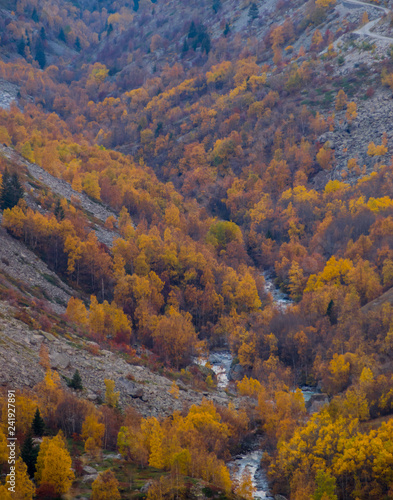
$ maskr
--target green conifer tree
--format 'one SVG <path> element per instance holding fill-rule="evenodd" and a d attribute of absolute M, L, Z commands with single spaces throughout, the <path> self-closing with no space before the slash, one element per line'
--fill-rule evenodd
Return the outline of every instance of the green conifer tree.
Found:
<path fill-rule="evenodd" d="M 69 386 L 76 390 L 81 390 L 83 389 L 82 380 L 78 370 L 76 370 L 72 378 Z"/>
<path fill-rule="evenodd" d="M 44 47 L 42 42 L 40 38 L 36 46 L 36 56 L 35 58 L 39 65 L 42 70 L 45 67 L 46 63 L 46 58 L 44 50 Z"/>
<path fill-rule="evenodd" d="M 37 458 L 39 450 L 39 446 L 34 445 L 33 439 L 31 433 L 27 437 L 23 443 L 21 450 L 21 458 L 25 463 L 27 467 L 27 471 L 30 477 L 34 477 L 34 473 L 36 472 L 36 466 Z"/>
<path fill-rule="evenodd" d="M 37 408 L 33 419 L 32 426 L 32 431 L 34 436 L 39 436 L 40 438 L 43 434 L 45 429 L 45 423 L 43 419 L 40 414 L 39 408 Z"/>
<path fill-rule="evenodd" d="M 23 198 L 24 192 L 23 188 L 16 173 L 10 175 L 7 169 L 6 169 L 3 175 L 2 189 L 0 199 L 0 208 L 4 209 L 9 208 L 13 208 L 18 203 L 19 199 Z"/>
<path fill-rule="evenodd" d="M 258 18 L 259 16 L 259 10 L 256 4 L 254 3 L 253 2 L 250 6 L 248 14 L 250 22 Z"/>

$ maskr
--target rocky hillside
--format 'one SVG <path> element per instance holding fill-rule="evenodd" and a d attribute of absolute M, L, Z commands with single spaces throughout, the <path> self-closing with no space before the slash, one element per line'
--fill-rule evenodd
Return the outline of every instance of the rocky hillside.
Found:
<path fill-rule="evenodd" d="M 194 404 L 200 404 L 203 397 L 210 399 L 217 405 L 228 406 L 229 400 L 238 405 L 237 399 L 223 391 L 195 391 L 179 379 L 177 383 L 180 390 L 177 398 L 170 393 L 173 380 L 153 372 L 147 367 L 129 363 L 120 354 L 101 349 L 96 343 L 82 339 L 70 331 L 65 335 L 56 335 L 40 330 L 35 330 L 16 318 L 17 310 L 4 301 L 0 303 L 0 326 L 1 336 L 0 359 L 3 368 L 0 377 L 0 385 L 16 388 L 32 387 L 42 381 L 46 371 L 39 365 L 39 355 L 42 344 L 48 346 L 51 368 L 57 371 L 63 377 L 71 379 L 76 369 L 80 373 L 84 390 L 80 396 L 94 402 L 102 401 L 105 395 L 104 379 L 115 380 L 116 390 L 120 391 L 120 402 L 123 408 L 130 405 L 144 416 L 169 416 L 176 410 L 182 411 Z M 29 307 L 24 311 L 29 315 Z"/>

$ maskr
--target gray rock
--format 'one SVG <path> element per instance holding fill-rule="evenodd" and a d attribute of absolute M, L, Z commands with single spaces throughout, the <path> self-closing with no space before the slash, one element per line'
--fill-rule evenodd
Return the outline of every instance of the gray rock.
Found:
<path fill-rule="evenodd" d="M 43 340 L 43 337 L 40 335 L 32 335 L 30 338 L 30 342 L 35 345 L 39 343 Z"/>
<path fill-rule="evenodd" d="M 153 482 L 154 481 L 150 480 L 148 481 L 141 487 L 140 492 L 146 494 L 153 483 Z"/>
<path fill-rule="evenodd" d="M 63 353 L 58 353 L 60 352 L 54 351 L 50 356 L 51 367 L 57 369 L 66 369 L 70 364 L 70 360 L 69 356 Z"/>
<path fill-rule="evenodd" d="M 143 398 L 144 394 L 143 388 L 139 387 L 138 387 L 131 381 L 125 378 L 121 377 L 122 378 L 119 378 L 117 382 L 124 390 L 127 394 L 133 398 Z"/>
<path fill-rule="evenodd" d="M 306 407 L 309 414 L 315 413 L 320 411 L 323 407 L 324 406 L 329 403 L 329 398 L 327 394 L 322 393 L 320 394 L 315 394 L 311 396 L 310 400 L 306 403 Z"/>
<path fill-rule="evenodd" d="M 239 364 L 237 364 L 231 368 L 229 372 L 228 377 L 229 380 L 238 381 L 242 380 L 244 376 L 244 368 Z"/>
<path fill-rule="evenodd" d="M 86 466 L 82 468 L 84 473 L 89 475 L 96 474 L 98 473 L 96 469 L 90 466 Z"/>
<path fill-rule="evenodd" d="M 89 391 L 87 395 L 87 399 L 91 401 L 95 401 L 98 397 L 96 394 L 90 391 Z"/>
<path fill-rule="evenodd" d="M 279 494 L 274 496 L 274 500 L 287 500 L 286 497 L 285 497 L 282 495 Z"/>
<path fill-rule="evenodd" d="M 40 332 L 48 341 L 52 342 L 57 340 L 57 338 L 53 335 L 47 332 L 41 331 Z"/>
<path fill-rule="evenodd" d="M 92 483 L 97 479 L 98 475 L 99 474 L 90 474 L 92 475 L 87 475 L 82 478 L 82 481 L 85 483 Z"/>
<path fill-rule="evenodd" d="M 119 453 L 116 454 L 112 453 L 106 453 L 108 454 L 103 454 L 103 458 L 105 459 L 122 460 L 123 458 L 121 454 Z"/>

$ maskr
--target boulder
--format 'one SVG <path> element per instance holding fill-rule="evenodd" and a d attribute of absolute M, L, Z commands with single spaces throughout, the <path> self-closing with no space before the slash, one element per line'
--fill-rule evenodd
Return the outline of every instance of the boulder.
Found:
<path fill-rule="evenodd" d="M 88 391 L 87 395 L 87 399 L 91 401 L 93 401 L 97 400 L 98 396 L 93 392 L 92 391 Z"/>
<path fill-rule="evenodd" d="M 324 406 L 329 403 L 329 398 L 327 394 L 322 393 L 320 394 L 315 394 L 311 396 L 310 400 L 306 403 L 306 407 L 309 414 L 315 413 L 320 411 L 323 407 Z"/>
<path fill-rule="evenodd" d="M 118 385 L 127 393 L 125 394 L 127 394 L 133 398 L 138 398 L 142 399 L 144 394 L 143 388 L 139 387 L 138 387 L 131 381 L 123 377 L 122 377 L 117 380 Z"/>
<path fill-rule="evenodd" d="M 149 480 L 141 487 L 140 492 L 144 494 L 148 493 L 148 491 L 153 483 L 153 481 L 151 480 Z"/>
<path fill-rule="evenodd" d="M 51 353 L 50 358 L 51 368 L 58 369 L 65 369 L 69 367 L 70 363 L 70 357 L 66 354 L 55 351 Z"/>
<path fill-rule="evenodd" d="M 97 479 L 98 475 L 99 474 L 92 474 L 90 475 L 85 475 L 82 479 L 83 482 L 86 483 L 92 483 Z"/>
<path fill-rule="evenodd" d="M 40 330 L 40 334 L 44 336 L 49 342 L 52 342 L 57 341 L 57 338 L 53 335 L 51 333 Z"/>
<path fill-rule="evenodd" d="M 83 470 L 84 473 L 89 475 L 96 474 L 98 473 L 96 469 L 90 466 L 85 466 L 84 465 Z"/>
<path fill-rule="evenodd" d="M 243 379 L 244 375 L 244 368 L 239 364 L 237 364 L 232 367 L 231 367 L 229 372 L 228 375 L 228 379 L 231 380 L 236 381 L 240 381 Z"/>

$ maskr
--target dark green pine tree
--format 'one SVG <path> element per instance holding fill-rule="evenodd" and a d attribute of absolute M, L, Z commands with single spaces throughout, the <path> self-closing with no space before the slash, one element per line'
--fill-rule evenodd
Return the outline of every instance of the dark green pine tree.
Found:
<path fill-rule="evenodd" d="M 83 389 L 82 380 L 78 370 L 76 370 L 72 378 L 70 383 L 70 387 L 76 390 L 81 390 Z"/>
<path fill-rule="evenodd" d="M 61 28 L 58 36 L 59 40 L 64 41 L 62 42 L 66 43 L 66 38 L 63 28 Z"/>
<path fill-rule="evenodd" d="M 15 173 L 10 175 L 7 168 L 3 175 L 1 196 L 0 197 L 0 208 L 3 209 L 9 208 L 13 208 L 24 195 L 24 191 L 17 174 Z"/>
<path fill-rule="evenodd" d="M 40 437 L 43 435 L 45 428 L 45 423 L 42 417 L 41 417 L 39 409 L 37 408 L 32 422 L 32 426 L 31 429 L 34 436 L 36 436 Z"/>
<path fill-rule="evenodd" d="M 188 34 L 188 38 L 192 38 L 191 39 L 196 37 L 198 33 L 194 21 L 192 21 L 190 25 L 189 31 Z"/>
<path fill-rule="evenodd" d="M 75 41 L 75 48 L 79 53 L 81 50 L 80 38 L 78 36 Z"/>
<path fill-rule="evenodd" d="M 250 21 L 252 21 L 258 18 L 259 16 L 259 10 L 256 4 L 254 3 L 253 2 L 250 6 L 248 14 Z"/>
<path fill-rule="evenodd" d="M 40 22 L 39 21 L 39 18 L 36 8 L 34 7 L 32 14 L 32 20 L 36 23 Z"/>
<path fill-rule="evenodd" d="M 201 44 L 201 49 L 208 55 L 210 51 L 211 47 L 211 45 L 210 36 L 206 33 L 203 38 Z"/>
<path fill-rule="evenodd" d="M 228 23 L 226 23 L 225 30 L 224 28 L 223 34 L 226 38 L 227 36 L 228 35 L 230 31 L 230 27 Z"/>
<path fill-rule="evenodd" d="M 44 68 L 46 64 L 46 58 L 44 50 L 44 47 L 41 39 L 40 38 L 36 46 L 36 56 L 35 58 L 39 65 L 41 69 L 45 69 Z"/>
<path fill-rule="evenodd" d="M 64 210 L 62 206 L 61 205 L 60 200 L 57 200 L 54 210 L 54 215 L 56 216 L 57 220 L 63 220 L 65 216 Z"/>
<path fill-rule="evenodd" d="M 36 466 L 37 458 L 39 451 L 39 446 L 33 444 L 32 434 L 29 434 L 23 443 L 21 451 L 21 458 L 25 463 L 27 467 L 27 471 L 30 477 L 34 477 L 34 473 L 36 472 Z"/>
<path fill-rule="evenodd" d="M 188 52 L 189 48 L 189 46 L 186 38 L 185 38 L 183 43 L 182 52 L 184 54 Z"/>
<path fill-rule="evenodd" d="M 212 8 L 214 12 L 215 13 L 219 12 L 218 11 L 221 7 L 221 0 L 213 0 L 212 7 Z"/>
<path fill-rule="evenodd" d="M 25 57 L 25 50 L 26 44 L 24 38 L 21 38 L 17 45 L 17 51 L 20 56 Z"/>

